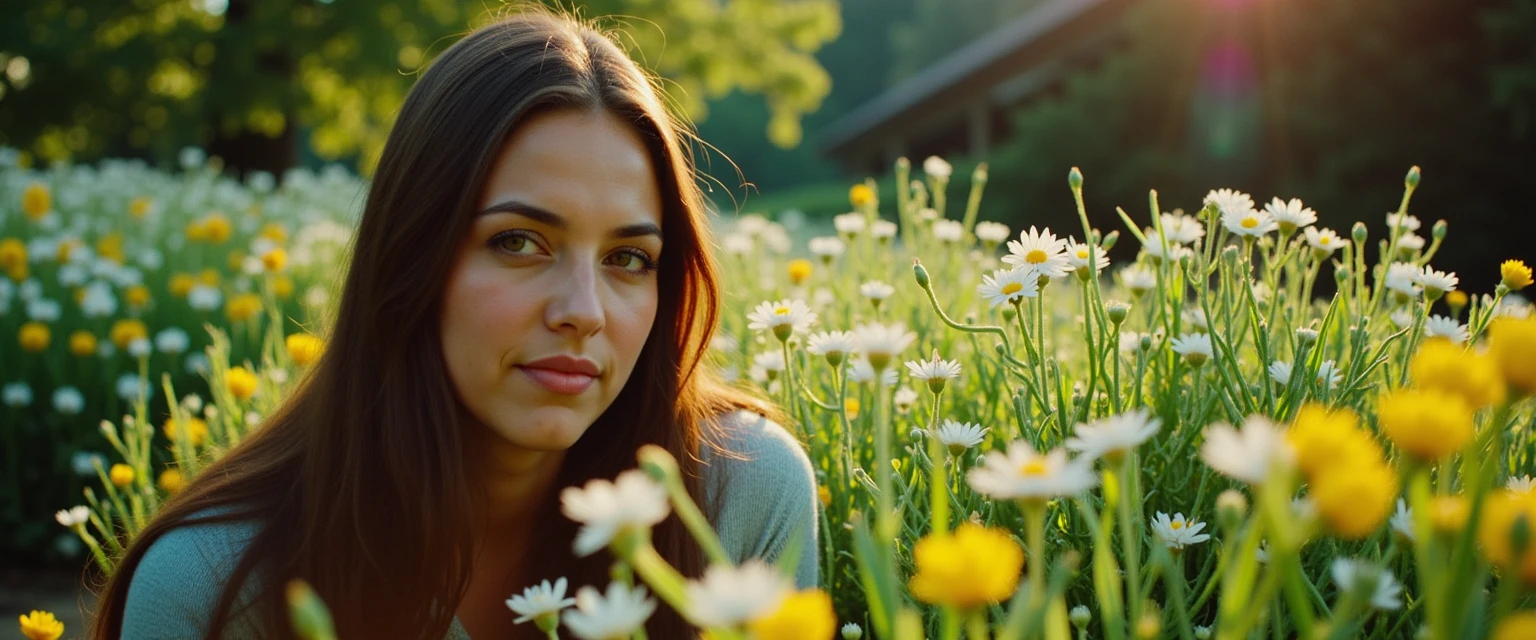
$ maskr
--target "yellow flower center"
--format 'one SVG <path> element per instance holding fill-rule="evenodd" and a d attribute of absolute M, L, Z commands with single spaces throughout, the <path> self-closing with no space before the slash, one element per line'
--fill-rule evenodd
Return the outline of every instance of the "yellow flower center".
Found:
<path fill-rule="evenodd" d="M 1025 257 L 1026 261 L 1033 264 L 1038 264 L 1047 261 L 1049 255 L 1044 251 L 1039 249 L 1035 249 L 1028 252 Z"/>
<path fill-rule="evenodd" d="M 1081 248 L 1077 250 L 1077 258 L 1086 260 L 1089 257 L 1087 248 Z"/>
<path fill-rule="evenodd" d="M 1043 476 L 1047 474 L 1047 469 L 1044 459 L 1036 458 L 1024 463 L 1020 468 L 1020 474 L 1027 476 Z"/>
<path fill-rule="evenodd" d="M 775 315 L 780 316 L 785 316 L 789 315 L 791 311 L 789 307 L 780 306 L 774 309 Z"/>
<path fill-rule="evenodd" d="M 1331 242 L 1331 238 L 1324 236 L 1319 239 L 1318 244 L 1324 246 L 1328 246 Z"/>
<path fill-rule="evenodd" d="M 1259 223 L 1258 218 L 1250 217 L 1246 217 L 1240 222 L 1241 226 L 1248 229 L 1252 229 L 1257 227 Z"/>
<path fill-rule="evenodd" d="M 1179 520 L 1173 520 L 1171 523 L 1171 529 L 1176 531 L 1183 529 L 1186 525 L 1185 521 Z"/>
<path fill-rule="evenodd" d="M 1024 288 L 1021 283 L 1011 282 L 1005 285 L 1001 288 L 1001 292 L 1006 295 L 1011 295 L 1019 292 Z"/>

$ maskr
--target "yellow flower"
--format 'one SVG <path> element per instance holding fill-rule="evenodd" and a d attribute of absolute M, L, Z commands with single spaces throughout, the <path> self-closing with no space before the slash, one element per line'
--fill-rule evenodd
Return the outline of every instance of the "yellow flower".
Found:
<path fill-rule="evenodd" d="M 864 184 L 854 184 L 849 191 L 849 200 L 854 209 L 861 209 L 875 200 L 875 193 L 871 188 Z"/>
<path fill-rule="evenodd" d="M 228 267 L 231 271 L 238 272 L 242 271 L 246 255 L 243 251 L 237 250 L 232 250 L 227 256 L 227 261 Z"/>
<path fill-rule="evenodd" d="M 288 235 L 286 230 L 281 224 L 275 223 L 269 223 L 263 226 L 259 233 L 260 237 L 266 238 L 280 244 L 287 241 Z"/>
<path fill-rule="evenodd" d="M 803 259 L 794 259 L 789 262 L 788 267 L 788 274 L 792 283 L 796 285 L 802 284 L 809 279 L 813 269 L 813 265 L 809 260 Z"/>
<path fill-rule="evenodd" d="M 821 503 L 825 507 L 830 507 L 831 505 L 832 496 L 829 487 L 823 485 L 818 487 L 818 497 Z"/>
<path fill-rule="evenodd" d="M 270 250 L 261 256 L 261 260 L 265 269 L 269 271 L 280 271 L 286 266 L 288 258 L 286 251 L 280 247 Z"/>
<path fill-rule="evenodd" d="M 188 223 L 185 229 L 185 234 L 188 240 L 194 242 L 202 241 L 207 238 L 207 234 L 205 228 L 200 220 L 195 220 Z"/>
<path fill-rule="evenodd" d="M 142 307 L 148 304 L 150 300 L 150 293 L 148 288 L 142 285 L 135 285 L 130 287 L 125 291 L 124 298 L 128 305 L 132 307 Z"/>
<path fill-rule="evenodd" d="M 857 419 L 860 413 L 861 407 L 860 401 L 856 398 L 845 398 L 845 410 L 849 420 Z"/>
<path fill-rule="evenodd" d="M 1007 599 L 1016 589 L 1024 562 L 1023 551 L 1005 532 L 966 522 L 951 534 L 930 535 L 918 541 L 912 552 L 917 573 L 909 583 L 913 595 L 920 600 L 932 604 L 947 605 L 962 609 L 970 609 Z"/>
<path fill-rule="evenodd" d="M 19 616 L 20 630 L 23 636 L 29 640 L 57 640 L 62 636 L 65 626 L 50 612 L 34 610 L 28 614 Z"/>
<path fill-rule="evenodd" d="M 262 309 L 263 304 L 261 298 L 255 294 L 247 293 L 232 296 L 226 304 L 225 311 L 226 315 L 231 322 L 238 323 L 248 321 L 256 317 Z"/>
<path fill-rule="evenodd" d="M 201 226 L 204 239 L 215 244 L 220 244 L 229 240 L 233 231 L 232 225 L 228 218 L 221 213 L 213 213 L 203 219 Z"/>
<path fill-rule="evenodd" d="M 1489 640 L 1528 640 L 1536 637 L 1536 612 L 1526 611 L 1518 611 L 1505 617 L 1496 624 Z"/>
<path fill-rule="evenodd" d="M 153 206 L 153 201 L 147 197 L 141 196 L 134 199 L 130 202 L 129 209 L 130 215 L 136 220 L 143 221 Z"/>
<path fill-rule="evenodd" d="M 77 330 L 70 336 L 69 347 L 72 354 L 79 357 L 87 357 L 95 354 L 97 349 L 97 339 L 91 332 L 83 330 Z"/>
<path fill-rule="evenodd" d="M 22 209 L 26 216 L 34 222 L 40 220 L 52 210 L 51 193 L 46 185 L 38 182 L 32 182 L 24 191 L 22 201 Z"/>
<path fill-rule="evenodd" d="M 1523 550 L 1513 549 L 1511 532 L 1518 519 L 1525 519 L 1527 531 L 1536 530 L 1536 494 L 1517 494 L 1503 489 L 1488 494 L 1484 502 L 1478 533 L 1478 541 L 1484 554 L 1491 563 L 1516 575 L 1527 586 L 1536 586 L 1536 556 L 1529 541 Z M 1518 555 L 1519 565 L 1513 566 Z M 1528 533 L 1527 539 L 1536 537 Z"/>
<path fill-rule="evenodd" d="M 775 612 L 749 622 L 748 627 L 753 640 L 796 640 L 832 638 L 835 631 L 836 619 L 830 596 L 820 589 L 811 589 L 793 593 L 786 597 Z"/>
<path fill-rule="evenodd" d="M 70 257 L 75 246 L 75 241 L 72 239 L 63 239 L 58 245 L 56 253 L 56 261 L 61 264 L 69 261 Z"/>
<path fill-rule="evenodd" d="M 242 367 L 233 367 L 226 373 L 226 383 L 229 390 L 237 399 L 246 400 L 255 395 L 260 381 L 255 374 Z"/>
<path fill-rule="evenodd" d="M 1445 294 L 1445 299 L 1446 303 L 1453 311 L 1454 316 L 1459 309 L 1465 308 L 1469 301 L 1469 297 L 1466 292 L 1459 290 L 1455 290 Z"/>
<path fill-rule="evenodd" d="M 185 487 L 186 483 L 185 477 L 183 473 L 176 469 L 167 469 L 160 474 L 157 484 L 160 488 L 168 493 L 173 494 L 177 493 Z"/>
<path fill-rule="evenodd" d="M 1310 477 L 1331 469 L 1340 467 L 1349 468 L 1352 462 L 1361 460 L 1376 461 L 1383 458 L 1380 446 L 1369 434 L 1359 429 L 1357 416 L 1351 410 L 1343 409 L 1331 412 L 1317 404 L 1307 404 L 1300 409 L 1286 438 L 1296 452 L 1297 465 Z"/>
<path fill-rule="evenodd" d="M 148 335 L 147 327 L 141 320 L 128 318 L 116 320 L 110 330 L 110 339 L 118 348 L 125 348 L 134 341 L 140 339 L 147 339 Z"/>
<path fill-rule="evenodd" d="M 187 296 L 190 291 L 197 283 L 196 279 L 190 274 L 184 273 L 177 273 L 172 275 L 168 284 L 168 288 L 171 294 L 176 297 L 183 298 Z"/>
<path fill-rule="evenodd" d="M 10 269 L 18 265 L 26 265 L 28 254 L 25 244 L 17 238 L 5 238 L 0 240 L 0 268 Z"/>
<path fill-rule="evenodd" d="M 272 287 L 274 295 L 279 299 L 287 299 L 292 296 L 294 285 L 292 279 L 284 275 L 275 275 L 272 279 Z"/>
<path fill-rule="evenodd" d="M 1470 352 L 1444 338 L 1434 338 L 1423 343 L 1410 361 L 1410 375 L 1419 387 L 1436 389 L 1458 395 L 1474 410 L 1504 401 L 1506 395 L 1504 383 L 1492 358 Z"/>
<path fill-rule="evenodd" d="M 185 434 L 190 444 L 195 447 L 202 446 L 206 441 L 209 432 L 206 421 L 190 416 L 186 422 Z M 179 441 L 183 434 L 181 423 L 173 418 L 169 418 L 163 425 L 163 431 L 167 438 L 174 442 Z"/>
<path fill-rule="evenodd" d="M 1378 405 L 1378 418 L 1383 432 L 1402 450 L 1425 462 L 1434 462 L 1453 455 L 1467 444 L 1474 435 L 1473 409 L 1459 396 L 1435 389 L 1426 388 L 1415 390 L 1400 390 L 1384 395 Z"/>
<path fill-rule="evenodd" d="M 210 287 L 217 286 L 220 282 L 220 273 L 215 269 L 210 268 L 208 269 L 204 269 L 199 275 L 199 279 L 200 283 Z"/>
<path fill-rule="evenodd" d="M 33 352 L 39 352 L 44 350 L 48 347 L 51 337 L 50 331 L 47 325 L 37 322 L 29 322 L 22 325 L 18 337 L 21 348 L 26 351 Z"/>
<path fill-rule="evenodd" d="M 1341 538 L 1356 540 L 1364 538 L 1377 530 L 1390 515 L 1399 494 L 1397 476 L 1394 470 L 1379 460 L 1354 465 L 1350 467 L 1333 469 L 1311 480 L 1309 493 L 1328 528 Z"/>
<path fill-rule="evenodd" d="M 1533 283 L 1532 270 L 1521 260 L 1507 260 L 1500 265 L 1501 283 L 1512 291 L 1518 291 Z"/>
<path fill-rule="evenodd" d="M 133 468 L 127 464 L 117 463 L 112 466 L 109 473 L 110 481 L 119 488 L 125 488 L 135 480 L 135 472 Z"/>
<path fill-rule="evenodd" d="M 285 340 L 285 345 L 291 360 L 299 366 L 309 366 L 319 359 L 324 349 L 324 342 L 319 337 L 305 333 L 288 335 Z"/>
<path fill-rule="evenodd" d="M 24 262 L 6 268 L 6 272 L 8 277 L 15 282 L 23 282 L 28 278 L 29 272 L 29 266 Z"/>
<path fill-rule="evenodd" d="M 1511 389 L 1526 394 L 1536 392 L 1536 320 L 1526 319 L 1496 318 L 1489 327 L 1489 354 L 1494 358 L 1505 381 Z"/>
<path fill-rule="evenodd" d="M 124 239 L 121 233 L 113 232 L 104 236 L 97 241 L 96 250 L 99 255 L 120 265 L 124 262 L 124 254 L 123 247 Z"/>
<path fill-rule="evenodd" d="M 1470 514 L 1470 506 L 1463 495 L 1449 495 L 1447 496 L 1436 496 L 1431 499 L 1429 510 L 1430 519 L 1434 529 L 1438 532 L 1448 534 L 1460 533 L 1465 527 Z"/>

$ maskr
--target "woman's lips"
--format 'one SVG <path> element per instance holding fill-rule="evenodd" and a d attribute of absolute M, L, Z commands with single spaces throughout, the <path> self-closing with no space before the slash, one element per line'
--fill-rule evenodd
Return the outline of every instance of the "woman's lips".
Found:
<path fill-rule="evenodd" d="M 558 371 L 550 369 L 524 366 L 516 367 L 543 387 L 552 392 L 565 395 L 574 395 L 582 393 L 595 381 L 596 377 L 580 373 Z"/>

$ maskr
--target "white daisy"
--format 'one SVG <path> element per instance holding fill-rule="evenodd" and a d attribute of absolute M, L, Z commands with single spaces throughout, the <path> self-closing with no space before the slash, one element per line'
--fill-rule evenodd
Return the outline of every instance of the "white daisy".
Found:
<path fill-rule="evenodd" d="M 157 333 L 154 340 L 156 348 L 163 353 L 175 355 L 185 352 L 189 346 L 190 339 L 186 331 L 177 327 L 170 327 Z"/>
<path fill-rule="evenodd" d="M 1242 215 L 1255 210 L 1255 203 L 1248 194 L 1229 189 L 1221 189 L 1209 191 L 1203 202 L 1204 206 L 1216 205 L 1217 213 L 1224 217 L 1234 214 Z"/>
<path fill-rule="evenodd" d="M 926 175 L 941 180 L 948 180 L 952 173 L 953 168 L 948 162 L 937 156 L 930 156 L 923 161 L 923 170 Z"/>
<path fill-rule="evenodd" d="M 762 214 L 745 214 L 738 217 L 736 221 L 736 230 L 741 233 L 752 235 L 759 233 L 768 227 L 771 223 Z"/>
<path fill-rule="evenodd" d="M 725 251 L 730 254 L 739 256 L 748 254 L 754 249 L 755 244 L 752 238 L 742 233 L 732 233 L 722 237 L 722 246 Z"/>
<path fill-rule="evenodd" d="M 1171 340 L 1170 345 L 1174 352 L 1182 356 L 1186 362 L 1192 366 L 1199 367 L 1214 355 L 1213 345 L 1210 336 L 1204 333 L 1186 333 Z"/>
<path fill-rule="evenodd" d="M 825 262 L 829 262 L 833 259 L 841 255 L 845 250 L 846 246 L 842 240 L 836 237 L 829 236 L 812 238 L 809 242 L 809 249 L 812 254 L 820 258 Z"/>
<path fill-rule="evenodd" d="M 960 241 L 963 236 L 963 225 L 958 221 L 945 219 L 935 221 L 933 225 L 932 231 L 935 238 L 944 243 L 954 243 Z"/>
<path fill-rule="evenodd" d="M 1066 448 L 1079 453 L 1082 458 L 1093 459 L 1102 457 L 1115 459 L 1146 441 L 1159 430 L 1160 422 L 1157 418 L 1151 417 L 1145 409 L 1137 409 L 1089 423 L 1078 423 L 1074 429 L 1074 435 L 1065 441 Z"/>
<path fill-rule="evenodd" d="M 1407 308 L 1394 310 L 1389 316 L 1392 323 L 1399 329 L 1406 329 L 1412 325 L 1415 317 Z"/>
<path fill-rule="evenodd" d="M 903 386 L 897 390 L 894 396 L 894 404 L 898 411 L 904 412 L 910 409 L 913 403 L 918 399 L 918 395 L 916 391 L 908 387 Z M 892 384 L 895 384 L 893 379 Z"/>
<path fill-rule="evenodd" d="M 846 331 L 825 331 L 813 334 L 809 336 L 806 349 L 809 353 L 827 358 L 829 362 L 836 360 L 839 364 L 843 358 L 853 350 L 853 337 L 851 333 Z"/>
<path fill-rule="evenodd" d="M 525 588 L 521 595 L 515 595 L 504 602 L 515 613 L 520 615 L 514 620 L 514 624 L 520 624 L 527 621 L 546 616 L 554 616 L 577 601 L 573 598 L 565 598 L 567 583 L 566 577 L 559 577 L 553 585 L 546 579 L 540 584 Z"/>
<path fill-rule="evenodd" d="M 1223 212 L 1221 220 L 1223 225 L 1233 234 L 1247 238 L 1256 238 L 1277 229 L 1278 225 L 1266 212 L 1251 208 L 1245 211 Z"/>
<path fill-rule="evenodd" d="M 588 481 L 583 488 L 567 487 L 561 493 L 562 512 L 568 517 L 583 524 L 575 539 L 573 550 L 579 556 L 587 556 L 605 547 L 618 536 L 637 530 L 647 530 L 665 519 L 670 511 L 666 490 L 638 468 L 622 472 L 613 483 L 601 478 Z"/>
<path fill-rule="evenodd" d="M 1152 525 L 1153 532 L 1157 539 L 1166 547 L 1175 552 L 1182 551 L 1185 547 L 1204 542 L 1210 539 L 1210 535 L 1199 533 L 1205 528 L 1206 523 L 1193 521 L 1184 517 L 1182 513 L 1177 513 L 1171 517 L 1163 512 L 1156 512 Z"/>
<path fill-rule="evenodd" d="M 912 344 L 916 336 L 907 330 L 903 323 L 886 324 L 876 323 L 858 325 L 853 332 L 855 348 L 869 360 L 870 364 L 880 369 L 886 368 L 892 358 L 898 355 Z"/>
<path fill-rule="evenodd" d="M 1176 262 L 1181 260 L 1186 256 L 1193 256 L 1193 251 L 1185 246 L 1169 242 L 1164 251 L 1164 245 L 1153 236 L 1148 238 L 1148 242 L 1143 245 L 1143 251 L 1150 258 L 1154 264 L 1160 264 L 1164 259 Z"/>
<path fill-rule="evenodd" d="M 761 352 L 754 356 L 751 367 L 753 371 L 762 373 L 764 378 L 770 380 L 785 369 L 785 361 L 782 352 L 775 350 Z"/>
<path fill-rule="evenodd" d="M 1271 363 L 1267 370 L 1272 380 L 1277 383 L 1283 385 L 1289 384 L 1292 372 L 1292 366 L 1289 362 L 1281 361 L 1276 361 Z"/>
<path fill-rule="evenodd" d="M 1536 480 L 1528 475 L 1524 475 L 1517 477 L 1511 477 L 1506 481 L 1505 486 L 1510 491 L 1523 494 L 1529 493 L 1536 488 Z"/>
<path fill-rule="evenodd" d="M 961 367 L 958 361 L 942 359 L 935 349 L 931 359 L 922 361 L 907 361 L 905 365 L 914 379 L 928 381 L 931 387 L 936 381 L 941 390 L 945 381 L 958 378 L 961 372 Z"/>
<path fill-rule="evenodd" d="M 764 561 L 753 559 L 737 567 L 719 564 L 709 566 L 700 580 L 690 580 L 685 587 L 692 620 L 702 627 L 728 628 L 735 627 L 776 610 L 792 588 L 791 579 Z"/>
<path fill-rule="evenodd" d="M 1040 274 L 1052 278 L 1065 276 L 1070 270 L 1068 261 L 1064 251 L 1066 239 L 1058 239 L 1047 229 L 1038 231 L 1033 226 L 1028 230 L 1020 233 L 1019 240 L 1007 242 L 1009 254 L 1002 257 L 1002 261 L 1007 264 L 1034 268 Z"/>
<path fill-rule="evenodd" d="M 1134 352 L 1139 350 L 1141 345 L 1141 339 L 1145 334 L 1133 331 L 1124 331 L 1119 334 L 1119 350 L 1122 352 Z"/>
<path fill-rule="evenodd" d="M 76 526 L 86 524 L 89 520 L 90 512 L 89 508 L 83 505 L 78 505 L 69 509 L 58 511 L 55 515 L 57 521 L 61 526 L 72 528 Z"/>
<path fill-rule="evenodd" d="M 1088 462 L 1080 459 L 1069 460 L 1065 450 L 1057 449 L 1045 454 L 1037 453 L 1026 441 L 1009 442 L 1006 453 L 992 450 L 985 455 L 982 466 L 969 471 L 967 478 L 973 489 L 992 498 L 1041 501 L 1056 497 L 1078 494 L 1094 486 L 1098 481 Z"/>
<path fill-rule="evenodd" d="M 951 454 L 957 456 L 965 450 L 981 443 L 989 430 L 977 424 L 959 422 L 954 420 L 946 419 L 942 425 L 938 428 L 935 437 L 948 448 Z"/>
<path fill-rule="evenodd" d="M 1416 231 L 1421 227 L 1421 223 L 1419 219 L 1412 215 L 1406 214 L 1400 214 L 1393 212 L 1388 212 L 1386 216 L 1387 225 L 1391 229 L 1400 229 L 1408 231 Z"/>
<path fill-rule="evenodd" d="M 1370 606 L 1375 609 L 1387 611 L 1399 609 L 1402 605 L 1401 598 L 1402 587 L 1390 572 L 1363 560 L 1341 557 L 1334 560 L 1331 566 L 1332 578 L 1342 593 L 1355 590 L 1358 581 L 1375 576 L 1375 588 L 1370 597 Z"/>
<path fill-rule="evenodd" d="M 993 307 L 1017 301 L 1027 297 L 1035 297 L 1039 294 L 1037 274 L 1030 268 L 1017 267 L 1010 269 L 999 269 L 991 275 L 984 275 L 982 284 L 978 286 L 978 293 L 987 299 Z"/>
<path fill-rule="evenodd" d="M 886 220 L 876 220 L 873 225 L 872 230 L 872 234 L 877 240 L 886 241 L 895 236 L 898 230 L 897 225 L 893 222 Z"/>
<path fill-rule="evenodd" d="M 801 300 L 784 299 L 774 302 L 762 302 L 747 316 L 750 321 L 748 328 L 757 331 L 769 331 L 782 342 L 795 333 L 803 333 L 817 320 L 817 315 Z"/>
<path fill-rule="evenodd" d="M 24 382 L 13 382 L 5 385 L 0 394 L 3 398 L 4 404 L 10 407 L 17 408 L 29 406 L 33 399 L 33 393 L 29 385 Z"/>
<path fill-rule="evenodd" d="M 1417 296 L 1420 290 L 1418 286 L 1418 280 L 1422 272 L 1412 264 L 1404 263 L 1393 263 L 1389 265 L 1384 286 L 1388 289 L 1408 298 Z"/>
<path fill-rule="evenodd" d="M 1422 237 L 1412 233 L 1405 233 L 1397 239 L 1397 243 L 1396 247 L 1400 255 L 1406 256 L 1410 256 L 1424 248 L 1427 241 Z"/>
<path fill-rule="evenodd" d="M 1336 388 L 1343 381 L 1343 375 L 1333 360 L 1326 360 L 1320 363 L 1314 382 L 1320 387 L 1326 387 L 1330 389 Z"/>
<path fill-rule="evenodd" d="M 629 587 L 621 583 L 615 582 L 609 585 L 605 595 L 590 586 L 583 586 L 576 594 L 574 609 L 566 610 L 562 616 L 562 622 L 575 636 L 584 640 L 620 640 L 629 638 L 652 615 L 657 605 L 656 601 L 647 597 L 647 592 L 643 586 Z"/>
<path fill-rule="evenodd" d="M 1467 325 L 1460 324 L 1455 318 L 1438 315 L 1434 315 L 1427 319 L 1424 327 L 1426 336 L 1447 338 L 1452 342 L 1459 345 L 1470 339 L 1470 334 Z"/>
<path fill-rule="evenodd" d="M 833 220 L 834 226 L 838 233 L 846 238 L 852 238 L 865 231 L 867 227 L 867 221 L 864 214 L 860 213 L 846 213 L 835 216 Z"/>
<path fill-rule="evenodd" d="M 146 398 L 154 398 L 154 388 L 144 383 L 136 373 L 127 373 L 120 376 L 115 383 L 115 389 L 119 397 L 126 402 L 132 403 L 137 400 L 142 390 Z"/>
<path fill-rule="evenodd" d="M 861 640 L 863 634 L 863 630 L 857 623 L 849 622 L 842 626 L 840 630 L 840 638 L 843 640 Z"/>
<path fill-rule="evenodd" d="M 1494 317 L 1505 317 L 1524 320 L 1532 315 L 1533 306 L 1516 294 L 1512 294 L 1500 301 L 1494 312 Z M 1484 294 L 1483 299 L 1485 308 L 1492 305 L 1492 298 Z"/>
<path fill-rule="evenodd" d="M 881 281 L 869 281 L 862 284 L 859 289 L 862 296 L 872 301 L 878 302 L 886 299 L 893 295 L 895 291 L 894 287 Z"/>
<path fill-rule="evenodd" d="M 1398 498 L 1396 502 L 1396 510 L 1389 520 L 1391 527 L 1395 533 L 1407 540 L 1411 545 L 1415 540 L 1415 535 L 1413 529 L 1413 521 L 1412 510 L 1407 507 L 1406 503 L 1402 498 Z"/>
<path fill-rule="evenodd" d="M 847 374 L 849 382 L 861 384 L 875 380 L 875 370 L 867 358 L 862 355 L 851 360 Z M 886 367 L 880 373 L 881 386 L 895 385 L 898 380 L 898 373 L 894 368 Z"/>
<path fill-rule="evenodd" d="M 1209 332 L 1209 323 L 1203 309 L 1192 307 L 1184 310 L 1181 314 L 1181 318 L 1185 324 L 1190 326 L 1202 332 Z"/>
<path fill-rule="evenodd" d="M 1171 242 L 1183 245 L 1191 245 L 1200 240 L 1205 234 L 1204 225 L 1198 220 L 1190 216 L 1179 214 L 1163 213 L 1160 218 L 1164 237 Z"/>
<path fill-rule="evenodd" d="M 1416 283 L 1423 286 L 1427 295 L 1432 298 L 1437 298 L 1444 293 L 1456 290 L 1456 286 L 1459 281 L 1456 275 L 1452 272 L 1437 271 L 1426 265 L 1413 277 Z"/>
<path fill-rule="evenodd" d="M 1085 243 L 1080 243 L 1069 237 L 1066 246 L 1066 252 L 1069 266 L 1075 271 L 1080 271 L 1088 267 L 1090 255 L 1090 246 Z M 1106 253 L 1101 247 L 1091 247 L 1097 266 L 1095 273 L 1101 272 L 1109 266 L 1110 262 Z"/>
<path fill-rule="evenodd" d="M 1312 227 L 1308 227 L 1303 231 L 1307 242 L 1318 255 L 1326 257 L 1346 245 L 1347 241 L 1342 239 L 1331 229 Z"/>
<path fill-rule="evenodd" d="M 82 393 L 76 388 L 69 386 L 57 388 L 52 397 L 52 401 L 55 411 L 65 415 L 74 415 L 79 413 L 83 410 L 85 401 Z"/>
<path fill-rule="evenodd" d="M 1201 458 L 1205 464 L 1223 475 L 1251 485 L 1263 484 L 1275 464 L 1289 464 L 1294 457 L 1294 452 L 1286 440 L 1283 430 L 1265 417 L 1255 414 L 1246 418 L 1240 431 L 1225 423 L 1216 423 L 1205 430 L 1205 440 L 1200 449 Z"/>
<path fill-rule="evenodd" d="M 1011 235 L 1011 229 L 1005 224 L 988 221 L 982 221 L 977 223 L 974 229 L 974 233 L 980 241 L 989 246 L 995 246 L 1007 240 Z"/>
<path fill-rule="evenodd" d="M 1278 196 L 1265 206 L 1265 210 L 1277 224 L 1281 232 L 1287 235 L 1302 227 L 1308 227 L 1316 222 L 1317 216 L 1314 210 L 1304 207 L 1301 199 L 1293 198 L 1288 201 L 1283 201 Z"/>
<path fill-rule="evenodd" d="M 1155 273 L 1138 265 L 1134 265 L 1117 271 L 1123 286 L 1129 290 L 1133 297 L 1137 298 L 1158 286 Z"/>

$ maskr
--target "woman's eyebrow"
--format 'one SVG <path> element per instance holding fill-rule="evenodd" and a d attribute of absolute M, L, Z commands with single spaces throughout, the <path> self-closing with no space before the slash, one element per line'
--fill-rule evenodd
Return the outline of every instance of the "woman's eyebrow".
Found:
<path fill-rule="evenodd" d="M 514 200 L 494 204 L 482 210 L 478 215 L 485 215 L 493 213 L 510 213 L 529 218 L 535 221 L 565 231 L 570 225 L 564 217 L 546 209 L 526 203 Z M 652 222 L 641 222 L 618 227 L 609 234 L 616 238 L 631 238 L 652 235 L 660 238 L 662 234 L 661 228 Z"/>

